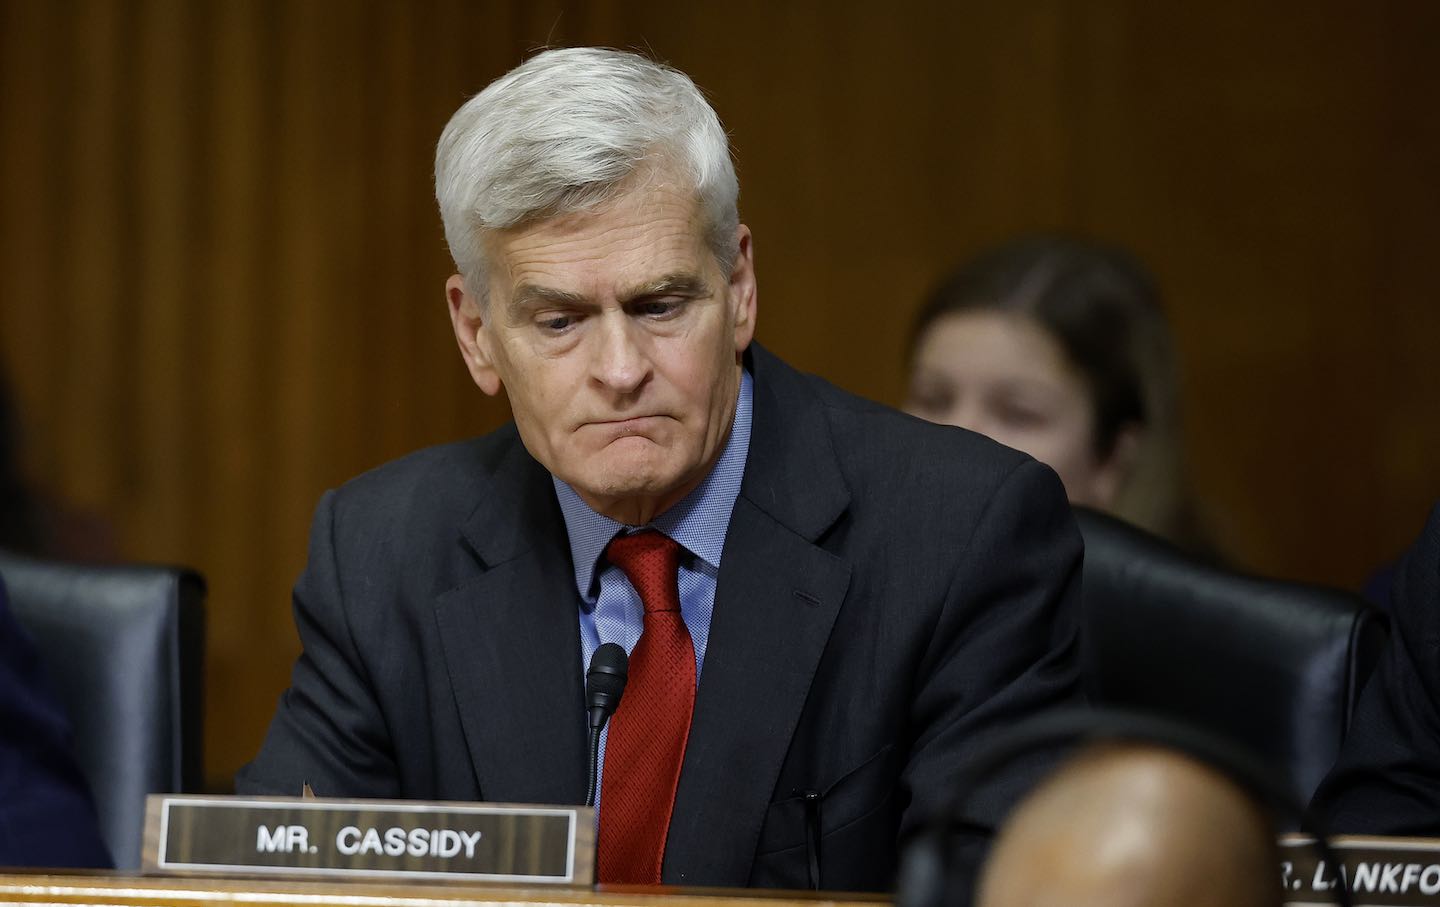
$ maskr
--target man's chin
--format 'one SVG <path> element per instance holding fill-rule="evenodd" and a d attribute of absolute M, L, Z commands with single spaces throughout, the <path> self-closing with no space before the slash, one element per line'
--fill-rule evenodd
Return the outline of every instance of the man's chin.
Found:
<path fill-rule="evenodd" d="M 675 490 L 680 483 L 675 480 L 665 480 L 658 476 L 618 476 L 611 475 L 596 478 L 581 485 L 572 485 L 578 490 L 591 497 L 609 500 L 619 500 L 663 497 Z"/>
<path fill-rule="evenodd" d="M 683 497 L 695 483 L 687 480 L 685 475 L 673 469 L 664 471 L 594 471 L 569 483 L 592 508 L 623 523 L 636 524 L 647 522 Z"/>

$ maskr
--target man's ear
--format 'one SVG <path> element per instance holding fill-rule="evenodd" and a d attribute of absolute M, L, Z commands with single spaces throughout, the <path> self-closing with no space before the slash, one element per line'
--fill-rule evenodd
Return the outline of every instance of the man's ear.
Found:
<path fill-rule="evenodd" d="M 753 238 L 749 227 L 741 223 L 737 229 L 737 255 L 729 278 L 728 289 L 734 315 L 735 347 L 737 356 L 743 353 L 754 338 L 756 323 L 758 298 L 753 256 Z"/>
<path fill-rule="evenodd" d="M 501 378 L 494 364 L 489 348 L 490 338 L 486 326 L 482 307 L 478 297 L 467 291 L 464 278 L 456 273 L 446 280 L 446 297 L 454 331 L 465 364 L 475 383 L 485 394 L 495 396 L 502 388 Z"/>

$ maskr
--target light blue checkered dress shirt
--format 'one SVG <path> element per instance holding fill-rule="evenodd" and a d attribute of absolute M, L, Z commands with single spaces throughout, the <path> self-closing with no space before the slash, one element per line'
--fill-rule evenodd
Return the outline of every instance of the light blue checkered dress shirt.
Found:
<path fill-rule="evenodd" d="M 727 444 L 711 473 L 685 498 L 655 518 L 648 526 L 666 534 L 681 544 L 690 555 L 682 557 L 678 578 L 682 615 L 694 645 L 698 684 L 706 651 L 722 551 L 733 508 L 741 486 L 750 440 L 753 389 L 751 377 L 747 370 L 742 374 L 735 415 Z M 567 483 L 552 477 L 566 526 L 581 604 L 579 611 L 582 672 L 601 643 L 615 642 L 631 653 L 643 630 L 643 609 L 640 598 L 621 569 L 606 564 L 595 583 L 599 557 L 610 540 L 622 530 L 637 530 L 593 511 Z M 600 770 L 602 778 L 608 726 L 600 741 Z M 600 796 L 597 784 L 596 805 L 598 818 Z"/>

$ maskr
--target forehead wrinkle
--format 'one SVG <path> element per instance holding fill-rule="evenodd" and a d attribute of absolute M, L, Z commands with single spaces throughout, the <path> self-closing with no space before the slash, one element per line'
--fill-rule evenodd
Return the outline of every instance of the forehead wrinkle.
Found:
<path fill-rule="evenodd" d="M 547 222 L 527 230 L 500 236 L 496 251 L 514 269 L 602 262 L 629 253 L 648 252 L 650 257 L 680 254 L 689 256 L 697 240 L 686 219 L 661 214 L 638 223 L 617 222 L 610 218 L 590 218 L 570 224 Z"/>
<path fill-rule="evenodd" d="M 510 300 L 512 307 L 521 308 L 539 303 L 582 305 L 595 302 L 594 293 L 610 297 L 612 286 L 589 286 L 591 276 L 615 281 L 614 298 L 622 302 L 670 293 L 701 297 L 712 292 L 709 282 L 699 272 L 702 262 L 694 260 L 700 252 L 691 248 L 692 240 L 663 221 L 647 224 L 637 231 L 614 226 L 588 237 L 569 235 L 549 242 L 549 237 L 533 234 L 526 237 L 527 247 L 506 249 L 506 270 L 517 283 Z M 565 284 L 578 280 L 586 284 L 569 290 L 546 285 L 557 276 Z M 609 278 L 604 278 L 605 261 L 623 261 L 622 270 L 613 271 Z M 641 260 L 635 260 L 632 253 L 643 252 Z"/>
<path fill-rule="evenodd" d="M 692 295 L 713 292 L 703 268 L 708 250 L 691 197 L 679 197 L 670 187 L 656 186 L 629 191 L 597 209 L 571 213 L 494 232 L 487 239 L 492 258 L 512 288 L 509 303 L 522 306 L 553 301 L 562 305 L 594 305 L 604 298 L 629 301 L 641 295 L 679 292 Z M 543 296 L 527 290 L 525 299 L 515 298 L 527 285 L 555 291 Z"/>

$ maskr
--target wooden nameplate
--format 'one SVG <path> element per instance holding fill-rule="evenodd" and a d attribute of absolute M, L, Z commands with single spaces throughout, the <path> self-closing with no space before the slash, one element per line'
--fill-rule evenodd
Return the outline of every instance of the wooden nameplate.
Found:
<path fill-rule="evenodd" d="M 142 873 L 170 875 L 249 875 L 381 879 L 420 879 L 581 886 L 594 884 L 594 812 L 592 808 L 479 803 L 313 798 L 150 795 L 147 800 Z"/>

